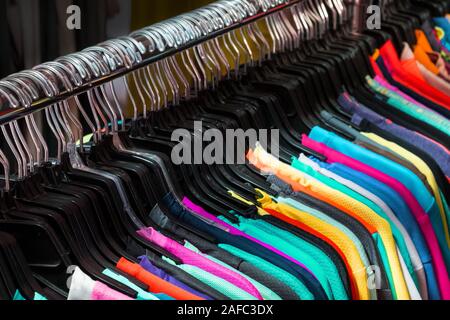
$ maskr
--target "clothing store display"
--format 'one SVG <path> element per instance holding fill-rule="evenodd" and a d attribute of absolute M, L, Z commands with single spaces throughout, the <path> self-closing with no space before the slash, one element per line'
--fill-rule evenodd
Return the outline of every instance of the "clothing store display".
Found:
<path fill-rule="evenodd" d="M 121 10 L 119 1 L 66 1 L 60 3 L 46 2 L 44 7 L 59 21 L 41 20 L 40 29 L 47 30 L 46 55 L 53 56 L 64 46 L 66 56 L 8 76 L 0 82 L 0 300 L 30 301 L 75 300 L 136 300 L 155 305 L 157 300 L 227 301 L 328 300 L 450 300 L 450 25 L 448 0 L 403 0 L 382 2 L 381 29 L 370 29 L 361 21 L 365 2 L 306 0 L 257 1 L 247 0 L 222 0 L 113 40 L 103 41 L 107 19 Z M 63 22 L 64 5 L 81 4 L 83 18 L 95 32 L 59 32 L 49 26 Z M 129 6 L 134 27 L 142 27 L 151 15 L 164 15 L 167 4 L 135 2 Z M 24 57 L 29 46 L 40 45 L 34 38 L 19 49 Z M 5 14 L 7 28 L 20 9 Z M 74 41 L 83 46 L 99 44 L 75 53 Z M 2 30 L 0 34 L 18 45 L 15 36 Z M 188 3 L 174 6 L 176 10 L 186 8 Z M 0 57 L 6 56 L 6 49 L 0 47 Z"/>

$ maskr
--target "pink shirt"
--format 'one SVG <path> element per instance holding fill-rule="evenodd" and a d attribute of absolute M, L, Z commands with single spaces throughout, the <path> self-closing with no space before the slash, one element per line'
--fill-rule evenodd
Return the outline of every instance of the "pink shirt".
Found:
<path fill-rule="evenodd" d="M 302 142 L 305 146 L 310 148 L 315 151 L 320 153 L 327 157 L 327 162 L 332 163 L 340 163 L 366 174 L 391 187 L 402 196 L 416 219 L 423 233 L 429 247 L 432 258 L 433 265 L 435 270 L 441 293 L 443 299 L 450 300 L 450 283 L 444 261 L 438 243 L 437 239 L 428 216 L 423 210 L 417 200 L 407 188 L 402 183 L 378 170 L 332 149 L 324 144 L 315 141 L 303 134 Z"/>
<path fill-rule="evenodd" d="M 253 284 L 244 277 L 212 261 L 201 255 L 194 252 L 175 241 L 161 234 L 152 228 L 140 230 L 137 233 L 144 238 L 154 243 L 163 248 L 177 257 L 185 264 L 195 266 L 229 282 L 252 295 L 258 299 L 263 301 L 263 297 Z"/>

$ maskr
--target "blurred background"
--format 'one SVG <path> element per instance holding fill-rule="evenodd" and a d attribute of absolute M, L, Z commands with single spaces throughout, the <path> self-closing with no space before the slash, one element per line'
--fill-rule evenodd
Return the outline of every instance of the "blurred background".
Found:
<path fill-rule="evenodd" d="M 212 2 L 214 0 L 0 0 L 0 78 L 21 70 L 31 68 L 38 64 L 46 61 L 53 60 L 59 56 L 74 52 L 114 37 L 128 34 L 132 31 L 194 9 Z M 77 5 L 81 10 L 81 30 L 69 30 L 65 24 L 68 18 L 67 9 L 70 5 Z"/>

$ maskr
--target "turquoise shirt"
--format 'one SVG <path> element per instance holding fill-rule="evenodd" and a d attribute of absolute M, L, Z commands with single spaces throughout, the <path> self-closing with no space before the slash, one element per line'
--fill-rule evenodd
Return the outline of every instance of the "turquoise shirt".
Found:
<path fill-rule="evenodd" d="M 18 291 L 20 290 L 16 290 L 16 291 L 13 298 L 14 301 L 24 301 L 26 300 L 24 296 L 23 298 L 23 295 Z"/>
<path fill-rule="evenodd" d="M 245 278 L 254 285 L 264 299 L 265 300 L 282 300 L 280 296 L 264 285 L 243 273 L 235 269 L 222 261 L 203 253 L 197 248 L 186 240 L 185 247 L 199 254 L 220 265 L 240 275 Z"/>
<path fill-rule="evenodd" d="M 417 119 L 430 125 L 446 134 L 450 136 L 450 121 L 436 112 L 425 107 L 420 106 L 413 103 L 404 98 L 398 94 L 388 89 L 376 81 L 369 77 L 366 77 L 367 82 L 372 89 L 388 98 L 387 103 L 397 109 Z"/>
<path fill-rule="evenodd" d="M 410 170 L 393 161 L 344 139 L 333 133 L 316 126 L 312 130 L 310 134 L 310 138 L 363 163 L 368 164 L 372 167 L 401 182 L 415 197 L 423 209 L 429 216 L 445 261 L 448 270 L 450 270 L 450 251 L 446 239 L 446 234 L 448 230 L 444 230 L 443 222 L 436 202 L 434 198 L 427 189 L 421 180 Z"/>
<path fill-rule="evenodd" d="M 234 224 L 223 217 L 218 217 L 221 219 L 236 228 L 255 238 L 268 244 L 283 252 L 307 266 L 318 279 L 328 296 L 330 300 L 347 300 L 348 298 L 345 288 L 340 278 L 339 273 L 336 267 L 329 257 L 316 247 L 305 241 L 304 240 L 261 220 L 257 220 L 247 219 L 241 216 L 236 216 L 239 220 L 239 224 Z"/>
<path fill-rule="evenodd" d="M 229 298 L 233 300 L 257 300 L 257 298 L 247 292 L 225 280 L 195 266 L 183 264 L 176 264 L 170 259 L 166 257 L 163 257 L 164 260 L 174 265 L 204 283 L 215 289 Z"/>
<path fill-rule="evenodd" d="M 314 300 L 314 296 L 312 294 L 304 284 L 299 279 L 288 272 L 257 256 L 251 254 L 235 247 L 227 244 L 219 244 L 218 246 L 222 249 L 244 260 L 253 265 L 262 271 L 269 274 L 290 286 L 292 290 L 296 293 L 301 300 Z"/>
<path fill-rule="evenodd" d="M 25 297 L 18 291 L 20 290 L 16 290 L 16 291 L 13 298 L 14 301 L 26 301 Z M 47 301 L 47 298 L 46 298 L 40 294 L 36 292 L 33 299 L 35 301 Z"/>
<path fill-rule="evenodd" d="M 34 300 L 37 301 L 47 301 L 47 298 L 46 298 L 40 294 L 39 293 L 35 293 Z"/>
<path fill-rule="evenodd" d="M 404 240 L 403 236 L 397 227 L 380 207 L 370 200 L 364 197 L 358 193 L 337 181 L 323 175 L 315 170 L 311 167 L 301 162 L 297 159 L 293 158 L 292 166 L 297 169 L 307 174 L 313 178 L 336 190 L 337 190 L 358 201 L 367 206 L 375 212 L 382 218 L 388 222 L 391 228 L 394 238 L 404 260 L 409 272 L 417 285 L 417 279 L 406 244 Z M 386 270 L 390 270 L 387 255 L 383 259 Z M 383 244 L 383 250 L 385 249 Z"/>

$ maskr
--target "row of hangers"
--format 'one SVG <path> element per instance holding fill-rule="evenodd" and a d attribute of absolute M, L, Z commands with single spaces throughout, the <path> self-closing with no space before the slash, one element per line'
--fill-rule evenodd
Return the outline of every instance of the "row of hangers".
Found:
<path fill-rule="evenodd" d="M 129 296 L 136 296 L 136 292 L 101 274 L 106 267 L 124 276 L 115 266 L 120 256 L 136 262 L 136 255 L 148 251 L 180 263 L 179 259 L 163 249 L 137 236 L 136 229 L 152 226 L 180 243 L 184 240 L 159 228 L 147 215 L 165 194 L 172 193 L 179 199 L 186 194 L 214 214 L 223 215 L 235 222 L 239 222 L 231 211 L 251 215 L 253 207 L 231 197 L 227 191 L 232 190 L 254 203 L 255 187 L 272 193 L 264 177 L 250 165 L 172 165 L 170 154 L 175 143 L 170 139 L 174 129 L 185 128 L 194 136 L 193 120 L 201 120 L 205 129 L 250 128 L 280 129 L 280 158 L 290 162 L 290 156 L 302 153 L 324 159 L 302 145 L 300 137 L 316 125 L 321 125 L 348 138 L 353 139 L 324 120 L 321 112 L 327 111 L 348 124 L 350 119 L 335 101 L 343 88 L 377 111 L 403 119 L 396 111 L 386 110 L 381 103 L 370 101 L 371 92 L 365 83 L 365 76 L 372 73 L 367 57 L 389 37 L 398 46 L 404 41 L 413 43 L 412 31 L 427 17 L 426 13 L 438 9 L 445 13 L 447 1 L 384 1 L 383 30 L 355 33 L 350 30 L 351 12 L 342 0 L 305 0 L 294 4 L 259 21 L 231 31 L 127 74 L 113 82 L 90 88 L 85 94 L 75 95 L 45 108 L 42 116 L 56 143 L 56 153 L 51 150 L 34 114 L 0 126 L 8 151 L 0 151 L 0 163 L 4 169 L 0 219 L 0 243 L 0 262 L 3 278 L 16 279 L 19 283 L 0 282 L 0 293 L 9 292 L 16 286 L 29 298 L 35 291 L 55 300 L 67 297 L 66 268 L 75 263 L 96 279 Z M 0 92 L 14 108 L 29 108 L 44 95 L 51 99 L 124 68 L 129 70 L 143 61 L 144 54 L 161 52 L 196 40 L 280 3 L 276 1 L 221 1 L 122 37 L 13 75 L 0 81 Z M 133 111 L 128 120 L 125 111 L 128 103 L 120 102 L 117 85 L 123 85 Z M 214 239 L 189 227 L 166 211 L 172 222 L 213 243 Z M 88 129 L 93 135 L 92 143 L 75 143 L 82 140 Z M 146 287 L 134 279 L 129 279 L 141 287 Z M 9 278 L 3 275 L 9 272 L 15 275 Z"/>

